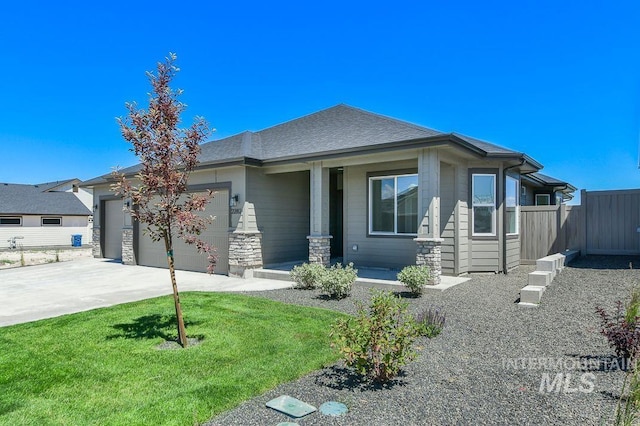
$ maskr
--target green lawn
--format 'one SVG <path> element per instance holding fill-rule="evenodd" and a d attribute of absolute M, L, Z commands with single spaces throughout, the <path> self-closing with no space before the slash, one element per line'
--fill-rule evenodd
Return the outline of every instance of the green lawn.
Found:
<path fill-rule="evenodd" d="M 65 425 L 188 425 L 201 422 L 271 388 L 335 361 L 338 357 L 329 349 L 328 328 L 339 314 L 331 311 L 299 307 L 240 295 L 197 293 L 184 293 L 181 297 L 189 337 L 201 337 L 203 343 L 186 349 L 160 350 L 155 347 L 169 337 L 175 336 L 173 299 L 169 296 L 30 323 L 0 328 L 0 425 L 60 424 Z"/>

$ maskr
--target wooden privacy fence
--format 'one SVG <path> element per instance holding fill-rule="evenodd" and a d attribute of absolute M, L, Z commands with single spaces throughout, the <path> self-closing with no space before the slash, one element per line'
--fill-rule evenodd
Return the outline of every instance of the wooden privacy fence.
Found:
<path fill-rule="evenodd" d="M 558 205 L 552 206 L 521 206 L 521 263 L 531 263 L 544 256 L 570 249 L 580 250 L 582 254 L 636 255 L 640 253 L 640 190 L 590 191 L 582 190 L 581 195 L 581 205 L 577 206 Z"/>

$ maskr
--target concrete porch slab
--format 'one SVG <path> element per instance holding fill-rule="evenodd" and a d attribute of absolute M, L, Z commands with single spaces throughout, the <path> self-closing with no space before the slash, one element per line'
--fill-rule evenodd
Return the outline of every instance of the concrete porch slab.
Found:
<path fill-rule="evenodd" d="M 373 268 L 358 268 L 358 277 L 355 283 L 372 287 L 386 286 L 390 288 L 398 288 L 396 287 L 406 288 L 403 284 L 395 279 L 397 271 Z M 461 277 L 441 276 L 441 283 L 437 285 L 424 287 L 424 291 L 432 291 L 439 292 L 444 291 L 459 284 L 469 281 L 471 277 Z M 281 269 L 266 269 L 268 268 L 257 269 L 253 271 L 254 278 L 271 279 L 275 280 L 290 281 L 289 271 Z"/>

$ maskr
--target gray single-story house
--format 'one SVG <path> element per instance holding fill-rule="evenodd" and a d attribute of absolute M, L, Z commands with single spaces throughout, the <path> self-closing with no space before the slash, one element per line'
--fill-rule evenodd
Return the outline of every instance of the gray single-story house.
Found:
<path fill-rule="evenodd" d="M 577 188 L 569 183 L 538 172 L 524 175 L 521 178 L 522 187 L 521 192 L 521 205 L 526 206 L 551 205 L 558 205 L 564 203 L 573 199 L 573 194 Z"/>
<path fill-rule="evenodd" d="M 249 131 L 203 144 L 198 169 L 190 176 L 191 191 L 214 190 L 218 193 L 205 212 L 217 218 L 205 235 L 217 248 L 219 259 L 217 273 L 243 273 L 242 259 L 257 249 L 259 260 L 252 265 L 268 265 L 303 260 L 326 263 L 335 257 L 362 267 L 401 268 L 407 265 L 427 263 L 436 271 L 450 276 L 475 272 L 503 272 L 519 266 L 520 256 L 519 213 L 521 186 L 524 177 L 540 170 L 542 165 L 524 153 L 456 133 L 445 133 L 342 104 L 256 132 Z M 165 252 L 160 244 L 154 244 L 123 210 L 124 200 L 115 197 L 110 190 L 111 176 L 105 175 L 83 183 L 94 190 L 94 237 L 95 257 L 122 258 L 124 263 L 166 267 Z M 181 246 L 175 249 L 178 269 L 206 270 L 206 258 Z M 246 220 L 256 221 L 251 244 L 239 244 L 237 238 L 246 228 Z M 138 167 L 134 166 L 122 171 L 134 177 Z M 242 208 L 250 208 L 249 220 Z"/>
<path fill-rule="evenodd" d="M 24 184 L 0 183 L 0 247 L 10 248 L 14 243 L 18 246 L 28 247 L 67 246 L 71 245 L 71 235 L 82 235 L 82 243 L 90 242 L 92 227 L 91 218 L 93 213 L 88 206 L 92 205 L 92 195 L 90 190 L 78 187 L 81 181 L 77 179 L 69 179 L 62 181 L 50 182 L 32 185 Z"/>

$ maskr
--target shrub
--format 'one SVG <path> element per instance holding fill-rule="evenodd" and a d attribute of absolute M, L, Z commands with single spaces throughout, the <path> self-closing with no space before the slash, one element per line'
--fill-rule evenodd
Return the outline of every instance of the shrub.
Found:
<path fill-rule="evenodd" d="M 407 303 L 403 302 L 390 292 L 374 291 L 371 300 L 368 311 L 361 303 L 356 303 L 357 313 L 355 317 L 338 320 L 332 327 L 331 335 L 333 342 L 331 347 L 337 347 L 347 366 L 354 368 L 357 373 L 380 383 L 387 382 L 396 376 L 404 365 L 416 356 L 412 346 L 417 336 L 417 329 L 414 318 L 407 314 Z"/>
<path fill-rule="evenodd" d="M 322 277 L 326 270 L 326 269 L 323 265 L 314 263 L 309 264 L 303 263 L 302 265 L 296 266 L 290 271 L 290 276 L 295 281 L 294 288 L 307 289 L 313 289 L 320 285 Z"/>
<path fill-rule="evenodd" d="M 640 348 L 640 330 L 637 323 L 637 316 L 631 322 L 627 321 L 622 301 L 617 301 L 615 315 L 611 316 L 602 307 L 596 307 L 596 311 L 601 317 L 601 329 L 600 333 L 606 337 L 612 349 L 614 349 L 617 356 L 630 361 L 634 359 Z"/>
<path fill-rule="evenodd" d="M 629 323 L 637 323 L 640 315 L 640 287 L 635 287 L 632 291 L 631 295 L 631 299 L 627 306 L 625 314 L 625 320 Z"/>
<path fill-rule="evenodd" d="M 344 267 L 339 262 L 325 271 L 321 278 L 321 287 L 323 291 L 333 298 L 340 299 L 347 297 L 350 294 L 353 284 L 357 278 L 357 269 L 353 269 L 353 262 Z"/>
<path fill-rule="evenodd" d="M 423 289 L 427 284 L 430 277 L 430 270 L 428 266 L 424 265 L 411 265 L 404 268 L 397 274 L 397 279 L 410 289 L 411 293 L 415 295 L 420 295 Z"/>
<path fill-rule="evenodd" d="M 435 337 L 440 334 L 445 325 L 446 313 L 439 308 L 435 307 L 431 307 L 427 310 L 424 310 L 416 315 L 415 319 L 418 334 L 430 338 Z"/>

